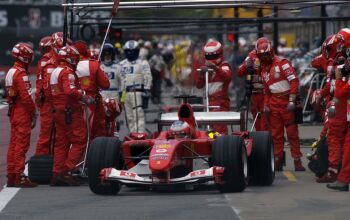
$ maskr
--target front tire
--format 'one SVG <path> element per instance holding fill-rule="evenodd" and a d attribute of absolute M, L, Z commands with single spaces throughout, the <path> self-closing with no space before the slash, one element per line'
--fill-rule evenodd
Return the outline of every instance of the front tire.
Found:
<path fill-rule="evenodd" d="M 249 138 L 253 139 L 253 143 L 252 150 L 251 154 L 249 158 L 249 172 L 252 178 L 252 182 L 254 185 L 267 186 L 271 185 L 273 182 L 275 177 L 274 154 L 274 148 L 272 140 L 271 133 L 266 131 L 259 131 L 255 132 L 251 132 L 249 135 Z"/>
<path fill-rule="evenodd" d="M 223 136 L 219 137 L 214 141 L 212 149 L 212 160 L 213 166 L 219 166 L 224 167 L 224 171 L 223 178 L 224 184 L 216 184 L 219 191 L 224 193 L 229 192 L 242 192 L 246 187 L 248 183 L 248 168 L 246 148 L 244 147 L 242 138 L 238 136 Z"/>
<path fill-rule="evenodd" d="M 101 170 L 104 168 L 108 168 L 112 167 L 118 169 L 122 169 L 124 165 L 124 162 L 121 149 L 122 143 L 119 139 L 112 137 L 98 137 L 93 140 L 90 146 L 88 154 L 88 166 L 87 164 L 88 172 L 88 180 L 89 186 L 92 192 L 96 194 L 105 195 L 116 195 L 120 190 L 121 184 L 117 182 L 110 182 L 106 184 L 102 185 L 99 175 Z"/>

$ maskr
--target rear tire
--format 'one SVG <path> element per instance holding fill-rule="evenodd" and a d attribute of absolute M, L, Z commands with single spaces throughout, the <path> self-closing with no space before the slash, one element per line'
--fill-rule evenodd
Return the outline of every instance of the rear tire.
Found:
<path fill-rule="evenodd" d="M 30 158 L 30 159 L 28 163 L 28 176 L 31 181 L 40 184 L 49 184 L 52 177 L 53 161 L 53 156 L 51 155 L 35 155 Z"/>
<path fill-rule="evenodd" d="M 259 131 L 255 132 L 250 132 L 249 136 L 253 141 L 252 151 L 249 160 L 249 170 L 250 176 L 254 185 L 267 186 L 271 185 L 273 182 L 275 177 L 274 154 L 274 149 L 272 140 L 271 133 L 266 131 Z"/>
<path fill-rule="evenodd" d="M 219 191 L 224 193 L 229 192 L 242 192 L 246 187 L 248 183 L 248 168 L 246 148 L 244 147 L 242 138 L 238 136 L 221 136 L 216 139 L 213 144 L 212 151 L 212 160 L 213 166 L 219 166 L 224 167 L 224 171 L 223 178 L 224 184 L 216 184 Z"/>
<path fill-rule="evenodd" d="M 122 169 L 124 165 L 124 162 L 122 154 L 122 143 L 119 139 L 111 137 L 98 137 L 93 140 L 90 147 L 88 154 L 87 169 L 88 167 L 88 180 L 89 186 L 92 192 L 96 194 L 105 195 L 116 195 L 120 190 L 121 184 L 117 182 L 110 182 L 106 185 L 102 185 L 99 177 L 100 171 L 104 168 L 111 168 Z"/>

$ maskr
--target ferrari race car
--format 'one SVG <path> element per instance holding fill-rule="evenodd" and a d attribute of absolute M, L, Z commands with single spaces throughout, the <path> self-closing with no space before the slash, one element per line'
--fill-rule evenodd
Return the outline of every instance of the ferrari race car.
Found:
<path fill-rule="evenodd" d="M 229 135 L 222 136 L 206 129 L 209 125 L 218 124 L 225 124 L 231 127 L 242 124 L 241 113 L 237 112 L 194 112 L 190 104 L 183 102 L 176 113 L 167 113 L 161 114 L 159 122 L 159 130 L 149 139 L 145 133 L 132 133 L 121 141 L 115 138 L 100 137 L 95 139 L 91 144 L 88 155 L 88 180 L 91 191 L 97 194 L 117 194 L 120 190 L 122 185 L 139 185 L 148 186 L 152 188 L 182 185 L 194 187 L 207 182 L 214 182 L 220 192 L 241 192 L 250 184 L 267 186 L 272 184 L 275 176 L 273 146 L 270 132 L 251 132 L 243 131 L 233 132 Z"/>

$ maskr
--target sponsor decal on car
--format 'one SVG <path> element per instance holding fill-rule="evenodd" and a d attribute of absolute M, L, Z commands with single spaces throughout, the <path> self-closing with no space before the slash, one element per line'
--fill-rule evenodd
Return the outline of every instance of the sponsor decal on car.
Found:
<path fill-rule="evenodd" d="M 133 173 L 125 171 L 121 171 L 120 174 L 121 177 L 125 177 L 133 179 L 135 179 L 136 175 L 136 173 Z"/>
<path fill-rule="evenodd" d="M 151 156 L 151 160 L 158 160 L 156 161 L 164 160 L 168 160 L 169 157 L 168 154 L 155 154 Z"/>
<path fill-rule="evenodd" d="M 157 148 L 162 148 L 166 149 L 171 147 L 171 145 L 167 144 L 159 144 L 161 145 L 156 145 Z"/>
<path fill-rule="evenodd" d="M 159 149 L 156 149 L 156 153 L 166 153 L 167 151 L 167 149 L 161 149 L 163 148 Z"/>
<path fill-rule="evenodd" d="M 203 176 L 206 174 L 206 170 L 197 170 L 199 171 L 194 171 L 190 173 L 191 178 L 192 177 L 196 177 Z"/>

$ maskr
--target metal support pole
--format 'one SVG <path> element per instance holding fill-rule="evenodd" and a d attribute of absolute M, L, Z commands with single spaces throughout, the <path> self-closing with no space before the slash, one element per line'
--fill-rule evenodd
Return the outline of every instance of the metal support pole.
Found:
<path fill-rule="evenodd" d="M 70 24 L 69 35 L 68 35 L 70 39 L 72 39 L 73 41 L 74 37 L 73 27 L 74 21 L 74 10 L 70 10 Z M 74 0 L 69 1 L 74 5 Z"/>
<path fill-rule="evenodd" d="M 68 7 L 66 6 L 64 6 L 64 18 L 63 33 L 63 45 L 66 45 L 68 35 L 67 31 L 68 33 L 68 12 L 67 14 L 68 10 Z M 68 0 L 65 0 L 66 5 L 68 2 Z"/>
<path fill-rule="evenodd" d="M 260 22 L 258 24 L 258 38 L 264 37 L 263 36 L 263 24 L 264 23 Z M 263 18 L 263 13 L 262 9 L 260 9 L 257 11 L 257 15 L 258 21 L 262 18 Z"/>
<path fill-rule="evenodd" d="M 275 21 L 274 23 L 273 21 L 273 25 L 274 29 L 273 27 L 274 32 L 273 33 L 273 44 L 275 53 L 278 54 L 278 50 L 279 34 L 278 23 Z M 274 18 L 277 18 L 278 16 L 278 6 L 274 6 L 273 10 L 274 12 Z"/>
<path fill-rule="evenodd" d="M 239 48 L 239 25 L 237 24 L 235 24 L 234 29 L 234 51 L 237 52 Z M 238 20 L 239 16 L 239 9 L 240 8 L 236 7 L 234 9 L 234 18 L 237 18 Z"/>
<path fill-rule="evenodd" d="M 326 20 L 322 20 L 321 23 L 321 42 L 323 42 L 326 38 Z M 327 17 L 326 9 L 326 5 L 324 4 L 322 4 L 321 7 L 321 17 Z"/>

